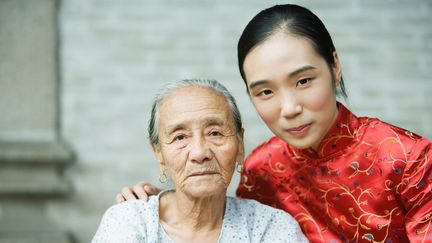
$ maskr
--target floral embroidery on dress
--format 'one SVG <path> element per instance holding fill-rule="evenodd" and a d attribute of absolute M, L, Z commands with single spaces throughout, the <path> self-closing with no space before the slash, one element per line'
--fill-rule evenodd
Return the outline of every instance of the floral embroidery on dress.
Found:
<path fill-rule="evenodd" d="M 432 145 L 430 141 L 415 134 L 373 118 L 357 117 L 339 103 L 339 112 L 337 120 L 316 151 L 308 150 L 297 150 L 275 136 L 256 148 L 246 160 L 237 194 L 242 197 L 255 199 L 269 205 L 283 209 L 294 216 L 311 242 L 428 242 L 432 241 L 432 180 L 431 173 Z"/>

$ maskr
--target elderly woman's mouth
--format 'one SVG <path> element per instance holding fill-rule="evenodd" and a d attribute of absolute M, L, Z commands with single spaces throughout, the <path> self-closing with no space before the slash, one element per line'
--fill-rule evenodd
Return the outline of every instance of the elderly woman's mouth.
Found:
<path fill-rule="evenodd" d="M 219 174 L 217 172 L 211 171 L 203 171 L 201 172 L 196 172 L 192 173 L 187 177 L 193 177 L 206 176 L 210 176 L 215 174 Z"/>

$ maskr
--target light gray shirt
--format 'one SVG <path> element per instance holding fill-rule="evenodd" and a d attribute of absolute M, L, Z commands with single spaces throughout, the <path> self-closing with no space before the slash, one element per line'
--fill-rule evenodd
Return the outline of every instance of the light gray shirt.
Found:
<path fill-rule="evenodd" d="M 288 242 L 308 242 L 295 219 L 284 211 L 267 206 L 253 200 L 243 199 L 239 198 L 227 197 L 221 232 L 219 237 L 218 242 L 267 242 L 271 243 Z M 92 241 L 93 243 L 106 242 L 125 242 L 129 243 L 134 242 L 174 242 L 166 233 L 160 223 L 159 218 L 159 198 L 163 191 L 157 196 L 151 196 L 148 202 L 140 200 L 131 200 L 110 207 L 105 213 L 98 229 Z"/>

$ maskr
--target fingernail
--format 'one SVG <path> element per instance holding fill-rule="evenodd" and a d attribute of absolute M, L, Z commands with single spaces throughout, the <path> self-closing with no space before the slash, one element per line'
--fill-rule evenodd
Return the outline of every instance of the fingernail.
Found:
<path fill-rule="evenodd" d="M 151 187 L 147 185 L 145 187 L 146 190 L 153 191 L 153 187 Z"/>

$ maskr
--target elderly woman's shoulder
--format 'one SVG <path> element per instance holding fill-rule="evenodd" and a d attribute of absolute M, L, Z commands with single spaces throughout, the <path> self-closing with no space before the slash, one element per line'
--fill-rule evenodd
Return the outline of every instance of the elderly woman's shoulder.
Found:
<path fill-rule="evenodd" d="M 140 217 L 144 215 L 148 215 L 150 211 L 151 212 L 158 212 L 158 198 L 155 196 L 151 196 L 148 201 L 146 201 L 135 199 L 126 201 L 112 206 L 105 212 L 105 216 L 111 216 L 116 218 L 121 217 L 125 219 L 130 219 L 136 217 Z"/>
<path fill-rule="evenodd" d="M 98 229 L 91 243 L 102 242 L 137 242 L 135 241 L 140 238 L 139 242 L 146 242 L 147 237 L 150 236 L 156 235 L 157 231 L 158 213 L 158 202 L 157 198 L 150 197 L 150 201 L 146 202 L 142 200 L 129 200 L 112 206 L 104 213 Z"/>

